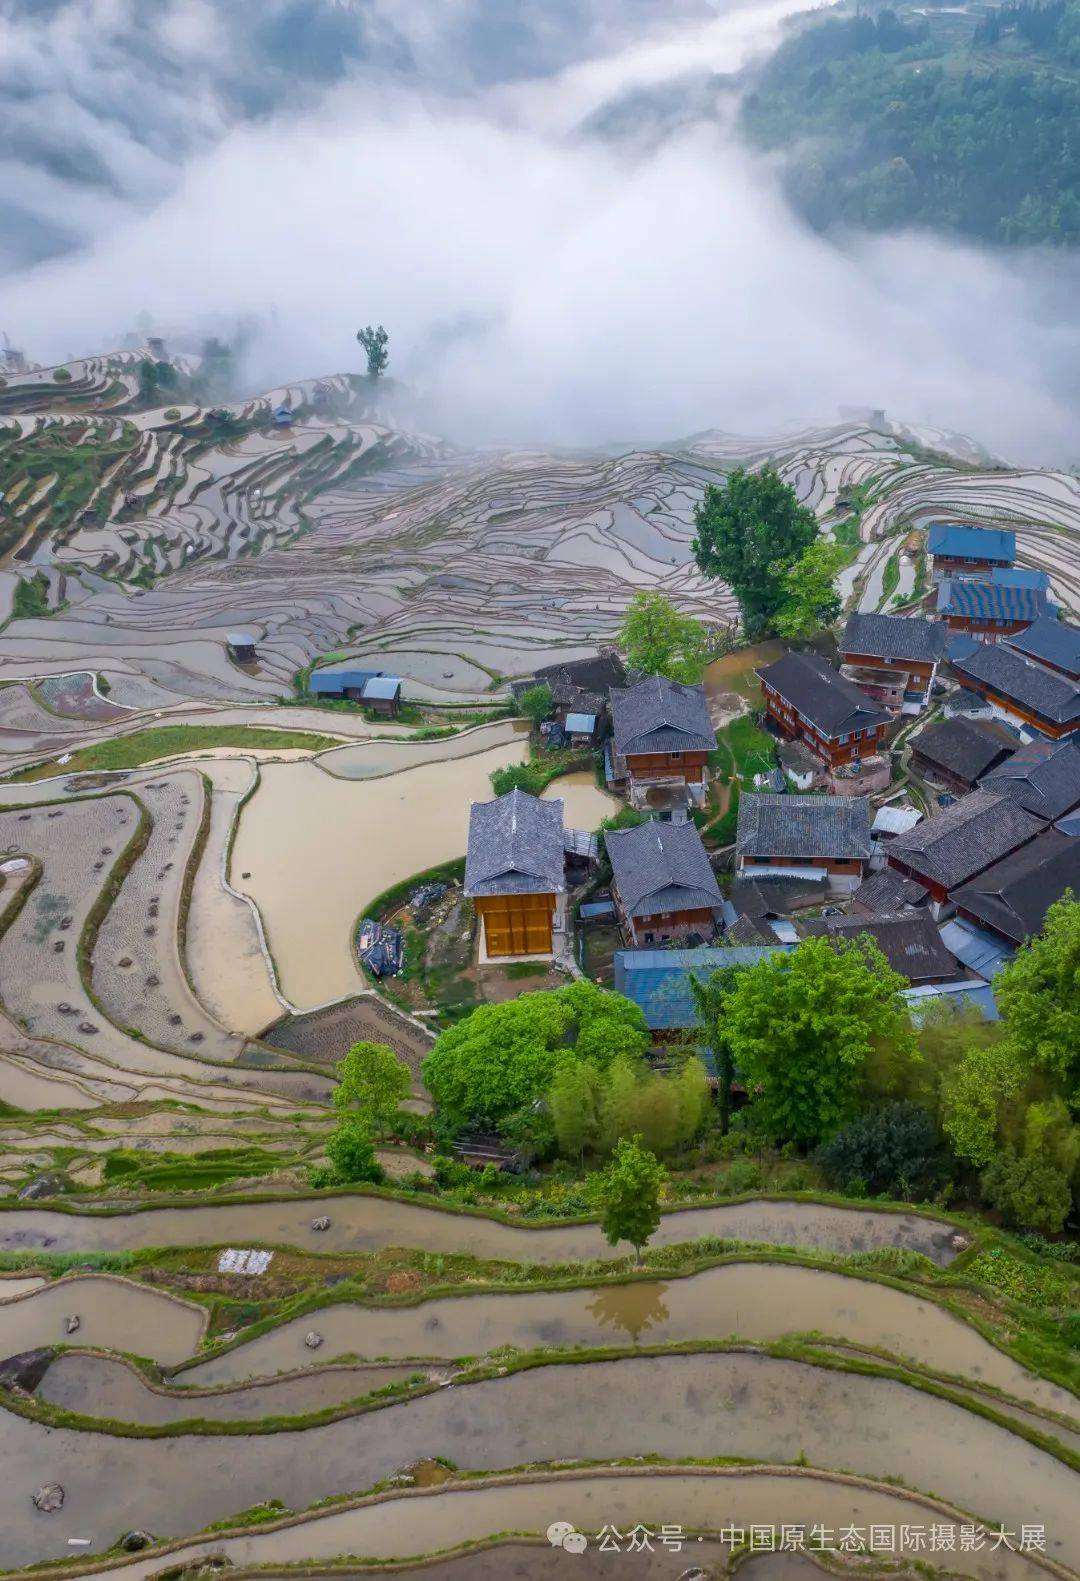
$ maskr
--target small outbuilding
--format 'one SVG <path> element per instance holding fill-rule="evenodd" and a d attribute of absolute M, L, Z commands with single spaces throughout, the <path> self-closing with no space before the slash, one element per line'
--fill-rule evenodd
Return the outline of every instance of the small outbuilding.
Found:
<path fill-rule="evenodd" d="M 226 639 L 228 655 L 236 664 L 247 664 L 254 663 L 257 659 L 256 640 L 255 636 L 249 632 L 227 632 Z"/>

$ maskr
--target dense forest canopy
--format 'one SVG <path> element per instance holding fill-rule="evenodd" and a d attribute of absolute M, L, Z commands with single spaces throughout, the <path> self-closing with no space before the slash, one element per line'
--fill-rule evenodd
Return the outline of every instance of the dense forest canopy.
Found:
<path fill-rule="evenodd" d="M 891 11 L 818 21 L 789 38 L 762 68 L 742 106 L 743 129 L 759 147 L 788 150 L 788 191 L 799 211 L 819 230 L 838 225 L 879 230 L 915 225 L 962 234 L 988 242 L 1072 244 L 1080 238 L 1080 0 L 1035 5 L 1024 2 L 974 18 L 909 16 Z"/>

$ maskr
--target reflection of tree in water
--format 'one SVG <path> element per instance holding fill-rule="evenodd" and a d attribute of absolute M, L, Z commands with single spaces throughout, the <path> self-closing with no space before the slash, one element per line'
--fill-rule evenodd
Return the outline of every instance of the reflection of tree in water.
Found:
<path fill-rule="evenodd" d="M 669 1317 L 669 1311 L 663 1299 L 667 1286 L 658 1282 L 641 1282 L 614 1286 L 598 1291 L 594 1300 L 587 1309 L 601 1327 L 611 1327 L 626 1333 L 636 1342 L 642 1333 L 663 1322 Z"/>

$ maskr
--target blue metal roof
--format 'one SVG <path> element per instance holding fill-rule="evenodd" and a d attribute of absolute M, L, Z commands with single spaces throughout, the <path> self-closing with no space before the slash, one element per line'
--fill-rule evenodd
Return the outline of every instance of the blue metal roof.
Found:
<path fill-rule="evenodd" d="M 362 689 L 381 672 L 342 670 L 322 670 L 312 673 L 309 682 L 309 690 L 314 693 L 339 694 L 346 689 Z"/>
<path fill-rule="evenodd" d="M 975 558 L 1009 564 L 1015 559 L 1016 534 L 1009 530 L 976 528 L 960 524 L 938 522 L 931 524 L 928 534 L 928 549 L 931 555 L 955 558 Z"/>
<path fill-rule="evenodd" d="M 939 934 L 945 946 L 964 966 L 985 978 L 992 979 L 1012 958 L 1015 951 L 999 937 L 960 917 L 954 917 L 939 927 Z"/>
<path fill-rule="evenodd" d="M 615 910 L 613 901 L 596 901 L 583 903 L 579 908 L 579 916 L 584 919 L 590 919 L 603 917 L 614 916 Z"/>
<path fill-rule="evenodd" d="M 616 991 L 629 998 L 643 1010 L 648 1027 L 653 1030 L 690 1028 L 698 1023 L 690 987 L 690 976 L 704 976 L 724 967 L 752 966 L 775 955 L 789 953 L 791 947 L 778 944 L 774 946 L 707 947 L 677 950 L 627 950 L 616 952 L 614 959 L 614 984 Z"/>
<path fill-rule="evenodd" d="M 992 584 L 1005 587 L 1028 588 L 1044 591 L 1049 589 L 1050 582 L 1049 573 L 1045 570 L 1033 568 L 995 566 L 990 572 L 990 580 Z"/>
<path fill-rule="evenodd" d="M 994 578 L 986 580 L 953 577 L 944 579 L 938 586 L 937 613 L 977 620 L 1018 621 L 1032 622 L 1048 610 L 1046 592 L 1035 586 L 1005 584 Z"/>
<path fill-rule="evenodd" d="M 595 714 L 571 713 L 566 716 L 564 729 L 567 734 L 592 734 L 595 729 L 596 719 Z"/>
<path fill-rule="evenodd" d="M 399 678 L 390 676 L 379 676 L 370 678 L 364 685 L 362 695 L 364 699 L 383 700 L 394 700 L 401 688 L 402 683 Z"/>
<path fill-rule="evenodd" d="M 912 1018 L 917 1024 L 923 1019 L 930 1007 L 944 999 L 959 1006 L 977 1006 L 987 1021 L 999 1021 L 1000 1015 L 992 987 L 989 983 L 970 981 L 917 986 L 901 991 L 901 996 L 907 1001 Z"/>

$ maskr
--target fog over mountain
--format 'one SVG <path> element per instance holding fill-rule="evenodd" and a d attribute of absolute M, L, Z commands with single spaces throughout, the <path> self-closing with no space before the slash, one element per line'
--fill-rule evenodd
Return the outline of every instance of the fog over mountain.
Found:
<path fill-rule="evenodd" d="M 0 9 L 1 326 L 39 362 L 111 347 L 144 315 L 169 334 L 252 325 L 245 372 L 252 386 L 362 364 L 353 336 L 359 323 L 381 319 L 391 331 L 391 371 L 414 387 L 424 422 L 467 441 L 648 442 L 711 425 L 749 432 L 830 420 L 838 403 L 883 407 L 908 420 L 967 430 L 1010 458 L 1071 462 L 1080 403 L 1077 268 L 1069 255 L 978 251 L 920 233 L 829 240 L 811 232 L 788 209 L 774 167 L 741 144 L 731 126 L 739 70 L 806 0 L 719 6 L 651 0 L 355 0 L 8 0 Z"/>

